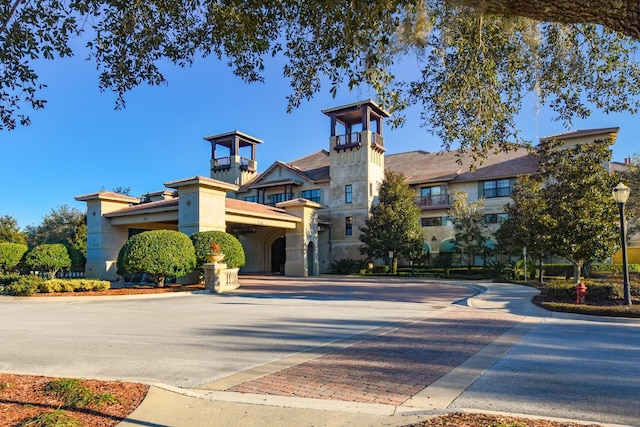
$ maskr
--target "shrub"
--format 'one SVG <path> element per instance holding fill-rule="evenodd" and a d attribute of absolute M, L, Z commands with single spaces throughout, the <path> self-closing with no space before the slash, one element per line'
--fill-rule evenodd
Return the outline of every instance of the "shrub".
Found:
<path fill-rule="evenodd" d="M 147 272 L 154 275 L 157 285 L 163 287 L 166 278 L 183 276 L 194 270 L 196 263 L 196 258 L 193 244 L 186 234 L 170 230 L 156 230 L 144 232 L 133 236 L 125 243 L 119 254 L 118 264 L 124 272 L 132 274 L 143 272 Z"/>
<path fill-rule="evenodd" d="M 328 272 L 335 274 L 353 274 L 360 273 L 358 272 L 366 266 L 366 260 L 357 260 L 349 258 L 342 258 L 344 259 L 337 260 L 331 263 L 328 268 Z M 376 268 L 374 268 L 374 272 L 376 272 Z"/>
<path fill-rule="evenodd" d="M 0 272 L 4 272 L 9 271 L 14 269 L 22 259 L 28 248 L 27 246 L 19 243 L 1 242 L 0 245 Z"/>
<path fill-rule="evenodd" d="M 87 279 L 50 279 L 38 285 L 38 292 L 43 293 L 66 292 L 89 291 L 100 291 L 110 289 L 110 282 L 108 281 Z"/>
<path fill-rule="evenodd" d="M 41 269 L 49 272 L 49 277 L 54 278 L 59 269 L 71 267 L 71 260 L 69 257 L 68 252 L 65 246 L 61 244 L 43 244 L 38 246 L 37 246 L 27 254 L 26 259 L 27 265 L 34 269 Z"/>
<path fill-rule="evenodd" d="M 110 404 L 114 404 L 118 403 L 117 397 L 110 393 L 97 393 L 82 384 L 80 379 L 61 378 L 49 382 L 44 389 L 46 393 L 57 397 L 64 401 L 64 406 L 69 408 L 90 407 L 98 407 Z"/>
<path fill-rule="evenodd" d="M 191 238 L 195 251 L 196 257 L 196 266 L 201 269 L 203 264 L 209 262 L 206 257 L 211 252 L 211 244 L 217 244 L 222 252 L 225 256 L 223 262 L 227 264 L 228 268 L 239 268 L 245 265 L 246 261 L 244 250 L 239 240 L 231 234 L 221 231 L 206 231 L 194 233 Z"/>
<path fill-rule="evenodd" d="M 14 296 L 29 296 L 34 294 L 38 292 L 40 284 L 46 281 L 46 279 L 37 276 L 29 275 L 27 276 L 19 276 L 14 280 L 10 283 L 4 286 L 3 293 Z"/>

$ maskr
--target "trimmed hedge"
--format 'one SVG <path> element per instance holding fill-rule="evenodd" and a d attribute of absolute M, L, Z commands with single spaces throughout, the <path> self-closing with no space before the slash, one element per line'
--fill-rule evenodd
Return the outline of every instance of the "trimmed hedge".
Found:
<path fill-rule="evenodd" d="M 42 244 L 32 249 L 26 256 L 25 263 L 33 269 L 41 269 L 49 272 L 51 278 L 54 278 L 56 274 L 60 269 L 71 267 L 71 261 L 66 247 L 62 244 Z"/>
<path fill-rule="evenodd" d="M 587 286 L 587 293 L 586 302 L 606 302 L 615 299 L 623 298 L 623 285 L 619 283 L 600 283 L 587 280 L 582 282 Z M 541 294 L 544 300 L 558 302 L 571 303 L 575 302 L 575 284 L 571 281 L 557 280 L 553 280 L 549 282 L 546 282 Z M 630 289 L 632 296 L 640 296 L 640 285 L 631 285 Z"/>
<path fill-rule="evenodd" d="M 38 288 L 38 292 L 43 293 L 68 292 L 95 291 L 102 291 L 110 289 L 110 282 L 108 281 L 87 279 L 52 279 L 39 284 Z"/>
<path fill-rule="evenodd" d="M 110 281 L 87 279 L 47 279 L 32 275 L 13 275 L 0 277 L 0 294 L 16 296 L 29 296 L 38 293 L 72 292 L 91 291 L 101 291 L 110 289 Z"/>
<path fill-rule="evenodd" d="M 0 242 L 0 272 L 12 270 L 18 265 L 23 258 L 25 254 L 28 250 L 27 246 L 22 244 L 16 243 L 4 242 Z"/>
<path fill-rule="evenodd" d="M 131 237 L 120 250 L 117 263 L 118 270 L 131 274 L 147 272 L 153 275 L 158 286 L 162 287 L 166 277 L 179 277 L 188 274 L 194 270 L 196 263 L 196 258 L 193 244 L 186 234 L 171 230 L 154 230 L 140 233 Z"/>
<path fill-rule="evenodd" d="M 222 262 L 226 263 L 228 268 L 238 268 L 243 267 L 246 263 L 245 253 L 241 243 L 236 237 L 228 233 L 221 231 L 206 231 L 194 233 L 191 238 L 195 251 L 197 268 L 201 269 L 204 264 L 208 262 L 206 256 L 210 254 L 210 247 L 211 243 L 215 243 L 220 246 L 220 250 L 225 256 Z"/>

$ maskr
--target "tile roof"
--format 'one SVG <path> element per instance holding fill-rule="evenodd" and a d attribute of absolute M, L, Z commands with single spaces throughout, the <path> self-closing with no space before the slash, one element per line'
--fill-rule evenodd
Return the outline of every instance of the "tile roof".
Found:
<path fill-rule="evenodd" d="M 601 128 L 587 129 L 577 130 L 561 133 L 540 138 L 540 141 L 543 142 L 553 140 L 561 140 L 579 137 L 592 135 L 618 133 L 620 128 L 618 127 L 611 127 L 609 128 Z"/>
<path fill-rule="evenodd" d="M 329 152 L 324 149 L 288 163 L 288 165 L 301 171 L 314 182 L 326 180 L 330 179 L 329 170 L 330 161 L 329 158 Z"/>
<path fill-rule="evenodd" d="M 468 154 L 459 155 L 458 151 L 451 151 L 434 153 L 426 152 L 421 150 L 385 156 L 385 168 L 397 172 L 403 173 L 407 182 L 411 184 L 454 181 L 456 182 L 471 181 L 514 176 L 536 172 L 538 168 L 538 162 L 536 157 L 528 153 L 526 149 L 522 148 L 516 151 L 502 152 L 489 154 L 482 165 L 478 164 L 475 171 L 470 170 L 472 163 L 472 157 Z"/>
<path fill-rule="evenodd" d="M 235 199 L 225 198 L 225 206 L 227 211 L 233 211 L 245 213 L 250 213 L 259 216 L 278 219 L 282 219 L 299 222 L 299 218 L 288 214 L 282 209 L 261 204 L 243 201 Z M 174 199 L 138 204 L 119 210 L 105 214 L 105 217 L 117 217 L 145 213 L 165 212 L 178 210 L 179 197 Z"/>

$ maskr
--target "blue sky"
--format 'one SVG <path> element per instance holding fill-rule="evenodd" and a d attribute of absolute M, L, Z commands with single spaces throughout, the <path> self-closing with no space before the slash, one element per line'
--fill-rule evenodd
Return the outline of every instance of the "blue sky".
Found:
<path fill-rule="evenodd" d="M 134 196 L 164 189 L 165 182 L 197 175 L 209 176 L 210 145 L 202 137 L 237 129 L 263 140 L 257 151 L 258 169 L 262 172 L 276 160 L 290 161 L 328 147 L 329 121 L 319 110 L 374 97 L 366 88 L 349 93 L 345 88 L 333 99 L 327 88 L 292 113 L 286 113 L 286 97 L 290 92 L 288 81 L 281 76 L 281 66 L 275 61 L 267 63 L 266 84 L 244 84 L 224 63 L 212 58 L 198 61 L 193 67 L 182 69 L 168 65 L 163 71 L 169 82 L 167 86 L 138 87 L 126 96 L 127 106 L 125 110 L 114 110 L 115 97 L 111 92 L 99 93 L 94 63 L 85 61 L 80 54 L 73 58 L 45 62 L 38 70 L 42 81 L 48 85 L 42 96 L 48 100 L 46 108 L 30 113 L 33 125 L 10 131 L 0 131 L 0 180 L 5 188 L 0 207 L 0 215 L 10 215 L 17 219 L 19 226 L 37 225 L 51 209 L 65 204 L 84 210 L 86 204 L 74 201 L 74 196 L 128 186 Z M 613 160 L 620 161 L 640 151 L 637 139 L 640 132 L 639 117 L 628 114 L 607 115 L 595 113 L 588 119 L 575 121 L 570 130 L 618 126 L 622 129 L 613 150 Z M 413 150 L 439 151 L 442 143 L 420 126 L 418 108 L 408 111 L 406 124 L 400 129 L 384 128 L 385 144 L 389 154 Z M 567 131 L 561 123 L 550 121 L 544 109 L 538 113 L 532 103 L 519 120 L 525 138 L 536 141 L 541 137 Z M 415 68 L 414 64 L 408 63 L 400 67 Z"/>

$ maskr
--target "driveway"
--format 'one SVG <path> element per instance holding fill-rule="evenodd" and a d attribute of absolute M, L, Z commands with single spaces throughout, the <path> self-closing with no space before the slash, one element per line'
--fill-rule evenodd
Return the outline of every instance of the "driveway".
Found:
<path fill-rule="evenodd" d="M 241 277 L 242 287 L 235 294 L 217 295 L 209 292 L 179 296 L 106 299 L 102 297 L 0 298 L 0 372 L 128 380 L 149 383 L 158 382 L 185 388 L 194 388 L 220 378 L 403 320 L 428 317 L 429 313 L 477 293 L 474 289 L 447 284 L 378 279 L 371 280 L 327 277 L 308 279 L 274 277 Z"/>
<path fill-rule="evenodd" d="M 106 299 L 84 298 L 0 298 L 0 368 L 2 372 L 142 381 L 198 390 L 199 394 L 233 399 L 241 393 L 270 396 L 306 396 L 319 402 L 346 400 L 390 407 L 392 411 L 430 409 L 442 410 L 471 409 L 547 416 L 640 426 L 640 322 L 548 313 L 530 305 L 531 289 L 507 284 L 483 283 L 487 291 L 478 295 L 477 286 L 434 281 L 375 278 L 322 277 L 318 278 L 244 277 L 239 291 L 225 296 L 203 293 L 180 296 Z M 470 307 L 464 303 L 471 296 Z"/>

